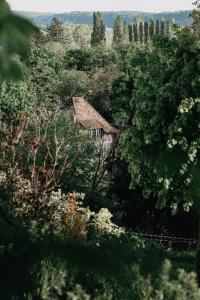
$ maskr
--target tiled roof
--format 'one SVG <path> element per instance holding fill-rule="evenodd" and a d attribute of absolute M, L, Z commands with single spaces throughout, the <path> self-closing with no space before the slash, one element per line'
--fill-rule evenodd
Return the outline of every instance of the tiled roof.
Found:
<path fill-rule="evenodd" d="M 94 107 L 87 102 L 83 97 L 74 97 L 73 100 L 74 112 L 77 123 L 78 122 L 84 126 L 85 128 L 92 129 L 103 129 L 104 132 L 109 133 L 118 133 L 119 131 L 105 120 L 94 108 Z"/>

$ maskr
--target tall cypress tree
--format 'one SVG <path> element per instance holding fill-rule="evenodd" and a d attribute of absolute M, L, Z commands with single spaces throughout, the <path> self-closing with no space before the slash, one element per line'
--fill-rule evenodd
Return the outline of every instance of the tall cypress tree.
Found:
<path fill-rule="evenodd" d="M 134 42 L 138 42 L 140 40 L 139 37 L 139 27 L 141 20 L 141 18 L 140 17 L 136 17 L 135 20 L 134 24 L 133 25 L 133 32 Z"/>
<path fill-rule="evenodd" d="M 133 25 L 133 32 L 134 42 L 138 42 L 139 38 L 138 31 L 138 25 L 139 24 L 135 23 Z"/>
<path fill-rule="evenodd" d="M 160 33 L 163 35 L 165 35 L 166 31 L 165 32 L 166 28 L 166 22 L 164 18 L 162 18 L 160 24 Z"/>
<path fill-rule="evenodd" d="M 152 40 L 155 34 L 155 23 L 154 19 L 151 18 L 149 24 L 149 36 L 150 40 Z"/>
<path fill-rule="evenodd" d="M 144 25 L 144 43 L 147 44 L 149 40 L 149 22 L 145 22 Z"/>
<path fill-rule="evenodd" d="M 113 43 L 116 44 L 121 43 L 123 41 L 124 33 L 124 23 L 121 17 L 119 16 L 117 16 L 115 20 L 114 26 L 113 29 Z"/>
<path fill-rule="evenodd" d="M 91 35 L 91 44 L 92 46 L 96 46 L 106 42 L 106 28 L 104 23 L 100 12 L 94 12 L 93 17 L 93 31 Z"/>
<path fill-rule="evenodd" d="M 160 21 L 158 20 L 156 20 L 156 23 L 155 34 L 158 35 L 160 34 Z"/>
<path fill-rule="evenodd" d="M 143 43 L 144 41 L 144 23 L 142 19 L 139 24 L 139 39 L 140 43 Z"/>
<path fill-rule="evenodd" d="M 171 34 L 171 24 L 170 20 L 167 20 L 166 23 L 166 34 L 169 35 Z"/>
<path fill-rule="evenodd" d="M 128 25 L 129 35 L 129 42 L 131 42 L 132 44 L 133 40 L 133 25 L 131 24 Z"/>
<path fill-rule="evenodd" d="M 123 25 L 123 41 L 127 43 L 128 41 L 129 43 L 129 28 L 127 22 L 125 21 Z"/>

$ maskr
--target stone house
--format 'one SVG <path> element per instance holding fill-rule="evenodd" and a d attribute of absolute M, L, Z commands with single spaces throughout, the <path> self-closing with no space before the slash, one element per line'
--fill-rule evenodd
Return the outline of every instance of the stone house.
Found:
<path fill-rule="evenodd" d="M 113 126 L 100 115 L 91 104 L 90 104 L 82 97 L 73 97 L 73 103 L 74 119 L 76 123 L 82 130 L 87 131 L 89 139 L 94 139 L 96 142 L 96 146 L 100 152 L 102 150 L 102 155 L 107 157 L 105 159 L 112 159 L 113 154 L 118 138 L 119 134 L 119 130 Z"/>

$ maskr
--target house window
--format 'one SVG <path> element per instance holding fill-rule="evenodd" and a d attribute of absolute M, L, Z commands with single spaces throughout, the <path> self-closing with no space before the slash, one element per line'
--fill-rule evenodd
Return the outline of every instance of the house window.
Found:
<path fill-rule="evenodd" d="M 106 143 L 112 143 L 113 139 L 112 135 L 110 134 L 104 134 L 103 138 L 103 142 Z"/>
<path fill-rule="evenodd" d="M 90 129 L 89 132 L 89 137 L 92 139 L 97 139 L 102 138 L 102 129 Z"/>

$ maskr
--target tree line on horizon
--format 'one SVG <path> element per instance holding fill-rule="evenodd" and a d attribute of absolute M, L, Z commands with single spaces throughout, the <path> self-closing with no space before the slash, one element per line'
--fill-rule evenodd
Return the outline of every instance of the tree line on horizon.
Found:
<path fill-rule="evenodd" d="M 117 16 L 114 23 L 113 30 L 112 44 L 127 43 L 137 43 L 146 44 L 152 40 L 156 35 L 170 35 L 172 32 L 172 28 L 176 24 L 175 20 L 166 20 L 163 18 L 159 20 L 155 20 L 152 18 L 148 21 L 144 21 L 140 16 L 136 17 L 133 23 L 126 23 L 121 16 Z M 106 44 L 107 40 L 106 35 L 106 26 L 103 20 L 101 12 L 93 12 L 93 27 L 90 34 L 88 31 L 87 34 L 91 35 L 91 39 L 90 43 L 92 47 L 97 46 L 102 44 Z M 57 18 L 53 18 L 51 24 L 47 28 L 47 39 L 52 41 L 59 42 L 63 43 L 66 38 L 64 23 Z M 76 29 L 75 32 L 76 35 Z"/>

